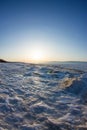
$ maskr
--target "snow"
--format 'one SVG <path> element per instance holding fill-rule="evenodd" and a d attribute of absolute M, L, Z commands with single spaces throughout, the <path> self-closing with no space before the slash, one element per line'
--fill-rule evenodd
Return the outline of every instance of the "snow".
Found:
<path fill-rule="evenodd" d="M 71 64 L 67 65 L 63 64 L 59 65 L 42 65 L 36 64 L 38 65 L 23 63 L 0 63 L 0 130 L 80 130 L 87 129 L 87 64 Z"/>

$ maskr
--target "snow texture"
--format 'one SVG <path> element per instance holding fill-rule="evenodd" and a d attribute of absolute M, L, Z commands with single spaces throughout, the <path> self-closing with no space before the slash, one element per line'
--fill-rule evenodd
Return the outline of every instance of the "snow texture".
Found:
<path fill-rule="evenodd" d="M 68 64 L 62 65 L 64 64 L 58 65 L 39 65 L 20 63 L 0 63 L 0 130 L 87 130 L 87 63 L 81 64 Z"/>

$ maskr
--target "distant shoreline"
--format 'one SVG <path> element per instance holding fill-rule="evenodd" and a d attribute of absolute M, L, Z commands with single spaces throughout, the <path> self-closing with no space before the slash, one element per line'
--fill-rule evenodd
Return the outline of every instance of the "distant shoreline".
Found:
<path fill-rule="evenodd" d="M 0 63 L 6 63 L 8 62 L 2 59 L 0 59 Z"/>
<path fill-rule="evenodd" d="M 23 62 L 19 61 L 7 61 L 3 59 L 0 59 L 0 63 L 24 63 L 37 64 L 69 64 L 76 63 L 74 64 L 83 63 L 87 63 L 87 61 L 47 61 L 35 63 L 33 62 L 25 62 L 21 61 Z"/>

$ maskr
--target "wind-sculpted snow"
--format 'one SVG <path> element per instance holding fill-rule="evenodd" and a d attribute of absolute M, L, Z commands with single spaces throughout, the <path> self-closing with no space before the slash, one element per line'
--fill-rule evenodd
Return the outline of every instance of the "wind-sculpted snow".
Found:
<path fill-rule="evenodd" d="M 36 65 L 32 64 L 16 63 L 0 63 L 0 130 L 87 130 L 87 71 L 85 71 L 86 67 L 81 69 L 79 64 L 78 68 L 68 66 L 66 67 L 62 65 Z"/>

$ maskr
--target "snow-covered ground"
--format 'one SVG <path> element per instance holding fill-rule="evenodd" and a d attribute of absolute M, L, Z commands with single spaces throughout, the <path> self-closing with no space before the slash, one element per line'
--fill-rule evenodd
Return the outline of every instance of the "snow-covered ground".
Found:
<path fill-rule="evenodd" d="M 87 130 L 87 65 L 85 62 L 82 66 L 82 64 L 56 65 L 39 65 L 20 63 L 0 63 L 0 130 Z"/>

